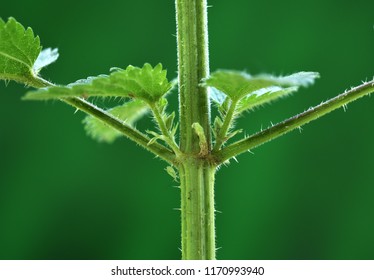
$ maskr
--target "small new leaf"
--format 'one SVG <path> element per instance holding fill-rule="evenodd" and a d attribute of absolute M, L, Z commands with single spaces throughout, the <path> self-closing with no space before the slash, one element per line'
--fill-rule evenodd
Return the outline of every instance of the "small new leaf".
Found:
<path fill-rule="evenodd" d="M 165 169 L 165 170 L 174 180 L 174 181 L 178 182 L 178 175 L 175 169 L 171 166 L 167 166 Z"/>
<path fill-rule="evenodd" d="M 57 49 L 47 49 L 41 52 L 41 49 L 39 37 L 35 36 L 31 28 L 25 28 L 13 18 L 11 18 L 5 23 L 0 17 L 0 79 L 7 80 L 11 80 L 28 85 L 36 87 L 44 87 L 45 81 L 38 76 L 39 71 L 44 67 L 55 61 L 58 56 Z"/>
<path fill-rule="evenodd" d="M 164 114 L 167 106 L 168 104 L 168 100 L 166 98 L 162 97 L 163 98 L 160 98 L 156 104 L 156 106 L 158 110 L 161 114 Z"/>
<path fill-rule="evenodd" d="M 24 99 L 35 100 L 42 100 L 75 97 L 88 97 L 92 96 L 111 97 L 127 97 L 140 99 L 149 104 L 155 104 L 161 100 L 163 96 L 169 92 L 173 88 L 173 83 L 169 82 L 166 76 L 167 72 L 163 69 L 160 63 L 154 69 L 151 65 L 146 63 L 142 68 L 135 67 L 130 65 L 124 70 L 117 68 L 109 75 L 103 75 L 96 77 L 91 77 L 87 79 L 78 81 L 72 84 L 65 86 L 60 86 L 50 87 L 27 93 Z"/>
<path fill-rule="evenodd" d="M 171 131 L 173 127 L 175 116 L 175 112 L 173 112 L 169 115 L 165 116 L 165 123 L 167 130 Z"/>
<path fill-rule="evenodd" d="M 168 143 L 168 140 L 166 136 L 162 135 L 157 135 L 159 136 L 156 136 L 150 139 L 150 140 L 147 144 L 148 146 L 154 144 L 156 142 L 158 141 L 156 140 L 162 140 L 166 143 Z"/>
<path fill-rule="evenodd" d="M 192 127 L 197 135 L 199 139 L 200 153 L 201 156 L 207 155 L 208 153 L 208 146 L 206 138 L 203 127 L 198 123 L 194 123 L 193 122 Z"/>
<path fill-rule="evenodd" d="M 221 70 L 214 73 L 208 78 L 204 80 L 204 85 L 212 87 L 222 92 L 235 102 L 250 94 L 262 89 L 276 86 L 281 88 L 305 86 L 312 84 L 315 79 L 319 77 L 319 74 L 315 72 L 301 72 L 282 77 L 277 77 L 269 75 L 262 75 L 252 76 L 244 72 Z M 218 100 L 222 100 L 222 98 L 214 98 Z"/>
<path fill-rule="evenodd" d="M 170 141 L 168 137 L 164 135 L 158 133 L 154 131 L 148 130 L 146 132 L 151 135 L 155 137 L 151 138 L 147 144 L 148 146 L 154 144 L 156 141 L 161 140 L 165 142 L 166 144 L 170 143 Z"/>
<path fill-rule="evenodd" d="M 147 104 L 140 100 L 134 100 L 125 103 L 122 105 L 107 110 L 108 113 L 119 119 L 125 123 L 131 126 L 139 119 L 149 111 L 149 108 Z M 87 116 L 83 121 L 86 132 L 94 139 L 100 142 L 104 142 L 111 143 L 118 137 L 122 136 L 122 134 L 116 130 L 110 127 L 103 122 L 91 116 Z"/>
<path fill-rule="evenodd" d="M 226 141 L 232 138 L 238 134 L 242 133 L 244 131 L 241 129 L 237 130 L 236 130 L 232 132 L 230 132 L 226 135 L 226 139 L 225 139 Z"/>

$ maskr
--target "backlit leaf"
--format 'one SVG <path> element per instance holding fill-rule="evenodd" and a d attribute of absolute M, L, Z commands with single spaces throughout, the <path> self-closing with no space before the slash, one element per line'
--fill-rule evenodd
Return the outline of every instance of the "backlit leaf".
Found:
<path fill-rule="evenodd" d="M 238 113 L 243 112 L 243 111 L 253 109 L 253 108 L 275 100 L 289 95 L 296 91 L 297 91 L 298 87 L 292 87 L 284 88 L 273 86 L 275 87 L 270 87 L 261 89 L 251 93 L 246 96 L 239 101 L 237 106 L 236 109 Z"/>
<path fill-rule="evenodd" d="M 125 103 L 121 105 L 108 110 L 106 111 L 115 117 L 121 120 L 128 125 L 132 125 L 145 114 L 147 113 L 149 109 L 148 105 L 140 100 L 134 100 Z M 106 142 L 110 143 L 122 135 L 121 133 L 105 124 L 105 123 L 91 116 L 86 116 L 83 121 L 86 132 L 94 139 L 100 142 Z"/>
<path fill-rule="evenodd" d="M 42 52 L 41 49 L 39 37 L 35 37 L 31 28 L 25 28 L 13 18 L 11 18 L 5 23 L 0 17 L 0 79 L 7 80 L 11 80 L 36 87 L 40 87 L 43 86 L 43 79 L 38 76 L 39 70 L 57 59 L 58 55 L 57 50 L 48 49 Z"/>
<path fill-rule="evenodd" d="M 57 86 L 45 88 L 27 93 L 24 99 L 35 100 L 43 100 L 60 98 L 97 96 L 106 97 L 112 96 L 117 97 L 127 97 L 140 99 L 150 104 L 156 104 L 166 94 L 172 89 L 173 83 L 168 81 L 166 76 L 167 72 L 163 69 L 160 63 L 154 68 L 149 64 L 144 64 L 143 68 L 129 66 L 124 70 L 117 68 L 109 75 L 103 75 L 96 77 L 90 77 L 84 80 L 80 80 L 72 84 L 65 86 Z"/>
<path fill-rule="evenodd" d="M 246 96 L 259 90 L 275 86 L 283 88 L 292 87 L 307 86 L 313 83 L 315 79 L 319 77 L 319 74 L 315 72 L 301 72 L 282 77 L 277 77 L 269 75 L 262 75 L 252 76 L 244 72 L 224 70 L 221 70 L 214 73 L 208 78 L 204 80 L 204 85 L 213 87 L 226 95 L 236 102 Z M 222 101 L 222 97 L 220 97 L 218 101 Z"/>
<path fill-rule="evenodd" d="M 33 66 L 33 69 L 35 73 L 37 73 L 43 68 L 53 63 L 57 60 L 59 56 L 58 49 L 54 49 L 48 48 L 43 50 L 42 50 L 39 55 Z"/>

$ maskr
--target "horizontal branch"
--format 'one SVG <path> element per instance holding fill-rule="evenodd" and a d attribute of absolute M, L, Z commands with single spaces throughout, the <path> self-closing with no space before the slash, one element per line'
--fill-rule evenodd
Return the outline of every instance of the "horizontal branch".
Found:
<path fill-rule="evenodd" d="M 330 112 L 373 92 L 374 92 L 374 80 L 372 80 L 349 90 L 325 102 L 302 113 L 290 118 L 267 129 L 252 135 L 242 140 L 236 142 L 224 148 L 214 155 L 218 162 L 222 163 L 242 153 L 259 146 L 266 142 L 270 141 L 291 131 Z"/>
<path fill-rule="evenodd" d="M 60 100 L 62 101 L 104 122 L 104 123 L 120 132 L 125 136 L 166 161 L 170 163 L 174 161 L 175 157 L 174 153 L 161 144 L 155 142 L 155 143 L 148 145 L 150 138 L 111 115 L 103 110 L 81 98 L 65 98 Z"/>
<path fill-rule="evenodd" d="M 173 163 L 175 159 L 175 156 L 173 152 L 164 146 L 156 142 L 148 145 L 150 139 L 139 131 L 135 129 L 98 107 L 91 103 L 81 98 L 74 97 L 72 98 L 64 98 L 60 100 L 104 122 L 104 123 L 120 132 L 126 137 L 132 140 L 147 150 L 153 153 L 157 156 L 170 163 Z M 45 86 L 56 86 L 46 80 L 40 79 L 41 84 L 40 87 Z"/>

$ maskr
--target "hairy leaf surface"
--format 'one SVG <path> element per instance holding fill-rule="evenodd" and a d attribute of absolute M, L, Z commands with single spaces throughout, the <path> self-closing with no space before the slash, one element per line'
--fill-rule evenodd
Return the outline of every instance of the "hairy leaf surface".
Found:
<path fill-rule="evenodd" d="M 252 94 L 260 98 L 261 96 L 261 101 L 255 101 L 255 97 L 252 97 L 253 101 L 260 103 L 268 102 L 267 97 L 269 101 L 274 100 L 276 96 L 274 93 L 278 92 L 278 97 L 282 97 L 281 90 L 289 88 L 292 88 L 283 92 L 288 95 L 290 92 L 295 90 L 300 86 L 307 86 L 313 83 L 315 79 L 319 77 L 319 74 L 315 72 L 301 72 L 286 76 L 277 77 L 269 75 L 262 75 L 252 76 L 244 72 L 225 70 L 221 70 L 214 73 L 208 78 L 204 82 L 205 85 L 215 88 L 236 102 L 245 97 L 247 97 Z M 214 92 L 213 97 L 215 101 L 220 103 L 223 99 L 221 95 Z M 264 94 L 263 90 L 269 94 Z M 274 90 L 275 87 L 280 90 Z"/>
<path fill-rule="evenodd" d="M 0 79 L 7 80 L 11 80 L 33 86 L 38 87 L 43 86 L 43 80 L 38 76 L 38 72 L 44 67 L 56 60 L 58 56 L 57 50 L 48 49 L 42 52 L 41 49 L 39 37 L 35 37 L 31 28 L 25 28 L 13 18 L 11 18 L 5 23 L 0 17 Z"/>
<path fill-rule="evenodd" d="M 109 75 L 103 75 L 96 77 L 90 77 L 84 80 L 80 80 L 72 84 L 65 86 L 58 86 L 50 87 L 27 93 L 25 99 L 41 100 L 61 98 L 98 96 L 105 97 L 111 96 L 118 97 L 124 97 L 137 98 L 142 100 L 149 104 L 154 104 L 162 98 L 162 97 L 172 89 L 173 83 L 168 81 L 166 76 L 167 71 L 163 69 L 160 63 L 154 69 L 151 65 L 146 63 L 142 68 L 132 66 L 128 66 L 125 70 L 117 68 Z"/>
<path fill-rule="evenodd" d="M 289 95 L 298 90 L 298 87 L 293 87 L 283 88 L 274 86 L 272 87 L 264 88 L 253 92 L 249 94 L 243 98 L 239 101 L 236 109 L 237 113 L 243 112 L 243 111 L 252 109 L 265 103 L 268 103 L 277 99 L 288 96 Z"/>

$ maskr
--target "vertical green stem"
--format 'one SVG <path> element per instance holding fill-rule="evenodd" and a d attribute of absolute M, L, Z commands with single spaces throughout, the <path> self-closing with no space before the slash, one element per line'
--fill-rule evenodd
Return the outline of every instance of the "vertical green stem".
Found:
<path fill-rule="evenodd" d="M 180 147 L 183 153 L 198 153 L 200 148 L 198 139 L 192 128 L 192 124 L 196 122 L 200 124 L 203 128 L 208 141 L 210 144 L 210 109 L 208 97 L 207 88 L 200 86 L 202 79 L 207 78 L 209 74 L 208 43 L 207 22 L 207 0 L 176 0 L 177 22 L 178 67 L 178 76 L 180 88 L 179 91 L 180 117 Z"/>
<path fill-rule="evenodd" d="M 216 168 L 203 160 L 197 160 L 191 159 L 185 161 L 179 168 L 179 173 L 181 185 L 181 190 L 182 198 L 181 202 L 182 230 L 182 259 L 187 260 L 211 260 L 215 259 L 215 220 L 214 197 L 214 179 Z"/>
<path fill-rule="evenodd" d="M 183 155 L 178 166 L 181 183 L 182 249 L 182 259 L 215 259 L 214 199 L 214 177 L 216 168 L 208 160 L 211 149 L 210 108 L 207 89 L 200 86 L 201 80 L 209 76 L 208 43 L 207 20 L 207 0 L 176 0 L 177 24 L 178 66 L 179 90 L 180 122 L 180 149 Z M 193 128 L 193 123 L 198 123 L 203 129 L 207 142 L 208 154 L 202 157 L 200 153 L 199 139 Z"/>

